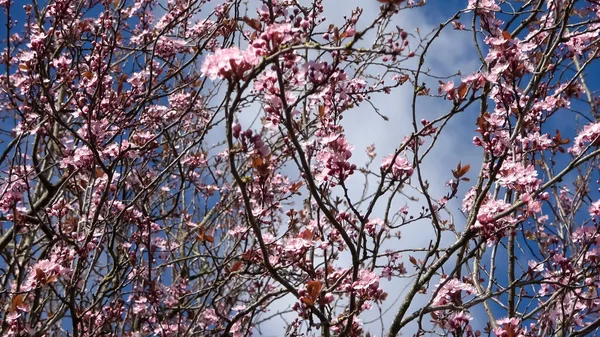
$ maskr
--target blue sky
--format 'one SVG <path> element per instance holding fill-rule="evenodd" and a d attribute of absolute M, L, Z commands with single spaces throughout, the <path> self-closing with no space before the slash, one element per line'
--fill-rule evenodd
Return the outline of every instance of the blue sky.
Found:
<path fill-rule="evenodd" d="M 405 123 L 409 98 L 412 94 L 412 88 L 403 88 L 392 96 L 375 97 L 374 101 L 384 107 L 384 114 L 390 117 L 390 122 L 385 122 L 365 109 L 360 108 L 348 115 L 345 121 L 349 139 L 356 148 L 355 163 L 362 163 L 366 157 L 363 150 L 372 143 L 376 143 L 380 157 L 392 152 L 404 135 L 410 132 L 410 126 Z M 473 118 L 477 111 L 466 111 L 464 115 L 454 120 L 440 146 L 426 164 L 425 169 L 433 186 L 444 186 L 444 182 L 451 178 L 449 168 L 459 162 L 470 163 L 474 166 L 478 165 L 481 151 L 472 145 L 472 139 L 475 127 Z M 477 69 L 478 65 L 471 41 L 471 33 L 448 30 L 434 46 L 428 61 L 433 70 L 442 73 L 448 73 L 460 69 L 464 75 Z M 417 27 L 424 31 L 433 29 L 442 20 L 453 14 L 460 9 L 466 7 L 467 1 L 435 1 L 429 1 L 426 7 L 413 11 L 402 13 L 396 17 L 394 23 L 407 29 Z M 580 127 L 587 122 L 574 118 L 571 112 L 561 111 L 545 126 L 549 130 L 560 128 L 564 137 L 572 139 L 575 134 L 576 125 Z M 353 7 L 365 5 L 365 18 L 378 8 L 379 3 L 374 0 L 365 4 L 351 1 L 333 0 L 326 0 L 325 5 L 329 10 L 328 16 L 334 21 L 341 11 L 348 14 Z M 436 99 L 423 98 L 419 106 L 420 112 L 428 118 L 437 116 L 448 109 L 449 103 Z M 422 246 L 427 244 L 430 238 L 419 229 L 407 229 L 403 235 L 415 246 Z M 390 300 L 399 296 L 404 285 L 382 281 L 383 286 L 390 289 Z M 16 10 L 12 12 L 16 19 L 23 22 L 23 10 Z M 12 138 L 7 135 L 0 135 L 4 143 L 0 144 L 1 151 Z M 14 125 L 13 121 L 7 119 L 2 126 L 9 131 Z M 0 22 L 0 36 L 5 37 L 6 31 L 3 18 Z M 588 85 L 595 88 L 600 84 L 597 80 L 588 77 Z M 584 110 L 588 107 L 583 103 L 572 103 L 573 108 Z M 497 307 L 494 311 L 498 319 L 506 315 Z M 499 268 L 507 267 L 501 263 L 507 259 L 500 253 L 499 258 Z M 432 192 L 441 196 L 446 192 L 442 187 Z M 564 161 L 557 161 L 558 166 L 565 166 L 568 158 L 563 155 Z M 589 73 L 600 71 L 597 64 L 590 68 Z M 468 24 L 471 15 L 463 15 L 463 23 Z M 266 333 L 277 336 L 280 332 L 277 328 Z M 422 303 L 423 297 L 415 301 L 415 307 Z M 526 264 L 527 256 L 520 256 L 520 260 Z M 395 309 L 384 317 L 388 321 Z M 459 208 L 459 203 L 453 202 L 452 207 Z M 438 87 L 432 86 L 432 92 L 436 92 Z M 473 167 L 471 175 L 478 171 Z M 6 45 L 0 43 L 0 49 Z M 4 228 L 11 223 L 4 223 Z M 357 188 L 361 182 L 356 181 Z M 288 304 L 282 302 L 282 307 Z M 571 183 L 566 179 L 565 184 Z"/>
<path fill-rule="evenodd" d="M 372 143 L 376 143 L 378 153 L 382 156 L 393 151 L 400 141 L 399 135 L 407 134 L 410 130 L 403 125 L 407 103 L 412 92 L 411 87 L 401 88 L 400 94 L 392 97 L 382 97 L 374 99 L 387 110 L 383 113 L 390 117 L 390 122 L 386 123 L 366 111 L 357 110 L 348 115 L 346 125 L 348 136 L 356 148 L 356 162 L 361 163 L 364 157 L 364 148 Z M 429 60 L 433 69 L 443 74 L 461 68 L 464 74 L 476 69 L 477 64 L 472 62 L 473 53 L 469 49 L 469 33 L 451 31 L 433 47 L 432 56 Z M 471 141 L 473 125 L 466 124 L 472 120 L 469 115 L 450 126 L 455 131 L 445 139 L 443 148 L 439 150 L 433 162 L 429 163 L 430 167 L 439 167 L 440 163 L 451 161 L 475 162 L 478 158 L 477 150 L 472 151 Z M 425 7 L 417 10 L 416 15 L 413 11 L 402 13 L 394 19 L 394 23 L 410 31 L 416 27 L 420 27 L 423 33 L 435 28 L 438 22 L 467 4 L 462 1 L 453 0 L 440 2 L 432 1 Z M 352 8 L 363 3 L 344 1 L 326 1 L 327 15 L 334 21 L 338 20 L 341 9 L 348 15 Z M 420 106 L 423 114 L 429 118 L 437 116 L 439 111 L 447 108 L 446 104 L 434 99 L 424 101 Z M 445 181 L 450 178 L 449 171 L 440 174 L 429 169 L 433 186 L 442 186 Z M 414 237 L 413 244 L 420 247 L 429 241 L 428 237 L 407 230 L 405 235 L 407 239 Z M 365 9 L 365 17 L 372 15 L 379 6 L 379 2 L 373 1 L 364 5 Z M 388 284 L 383 280 L 383 285 L 390 290 L 390 299 L 397 297 L 400 293 L 395 293 L 395 289 L 399 290 L 403 287 Z M 23 10 L 15 9 L 11 15 L 20 22 L 24 21 Z M 4 25 L 0 25 L 0 36 L 5 36 L 6 30 Z M 387 316 L 388 320 L 394 310 L 391 310 Z M 365 118 L 369 119 L 369 123 L 365 125 Z M 466 125 L 460 125 L 463 119 Z M 274 335 L 280 335 L 274 329 Z M 70 323 L 65 320 L 65 327 Z M 4 226 L 11 226 L 6 222 Z M 462 133 L 461 130 L 470 130 Z M 416 306 L 421 301 L 416 301 Z M 437 90 L 433 86 L 432 91 Z"/>

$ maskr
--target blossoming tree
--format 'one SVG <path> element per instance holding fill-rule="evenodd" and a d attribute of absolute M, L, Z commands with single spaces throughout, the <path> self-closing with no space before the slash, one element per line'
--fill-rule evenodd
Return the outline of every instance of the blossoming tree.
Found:
<path fill-rule="evenodd" d="M 342 14 L 323 0 L 210 1 L 206 0 L 0 0 L 4 15 L 0 59 L 0 141 L 0 335 L 7 336 L 239 336 L 285 334 L 289 336 L 385 336 L 437 334 L 451 336 L 585 336 L 600 328 L 600 202 L 598 196 L 600 128 L 595 76 L 600 45 L 600 3 L 592 0 L 470 0 L 431 31 L 402 26 L 401 14 L 429 10 L 424 1 L 375 0 Z M 467 73 L 440 73 L 428 64 L 432 49 L 447 30 L 470 37 L 477 67 Z M 409 127 L 395 138 L 395 150 L 377 154 L 379 144 L 364 148 L 355 147 L 345 118 L 359 113 L 368 120 L 391 118 Z M 449 163 L 426 168 L 450 125 L 459 119 L 473 140 Z M 382 105 L 376 98 L 400 92 L 409 93 L 399 106 Z M 423 103 L 434 100 L 445 108 L 426 118 Z M 412 244 L 414 233 L 425 235 L 428 244 L 419 247 Z M 478 161 L 466 162 L 461 153 L 476 153 Z M 435 184 L 432 175 L 445 177 L 446 184 Z M 355 159 L 366 152 L 366 163 Z"/>

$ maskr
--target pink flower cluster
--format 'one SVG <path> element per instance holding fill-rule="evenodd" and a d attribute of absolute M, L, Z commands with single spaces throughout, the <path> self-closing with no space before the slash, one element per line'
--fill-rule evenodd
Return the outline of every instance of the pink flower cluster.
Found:
<path fill-rule="evenodd" d="M 444 327 L 449 330 L 447 331 L 453 332 L 460 329 L 461 330 L 465 328 L 473 318 L 469 313 L 462 311 L 458 312 L 456 312 L 451 315 L 447 320 L 445 325 Z"/>
<path fill-rule="evenodd" d="M 323 138 L 321 142 L 324 146 L 324 150 L 316 155 L 319 162 L 320 171 L 316 176 L 317 180 L 325 182 L 330 181 L 333 187 L 336 183 L 332 178 L 342 181 L 346 180 L 349 176 L 353 174 L 356 168 L 356 164 L 350 164 L 349 160 L 352 155 L 352 151 L 354 148 L 343 135 L 331 135 L 333 136 Z"/>
<path fill-rule="evenodd" d="M 409 177 L 413 174 L 414 169 L 410 163 L 404 156 L 397 155 L 394 160 L 394 155 L 390 154 L 382 160 L 382 163 L 380 167 L 382 171 L 386 171 L 391 167 L 391 175 L 394 180 L 400 180 L 405 179 Z"/>
<path fill-rule="evenodd" d="M 218 78 L 231 80 L 238 79 L 243 79 L 246 72 L 261 63 L 263 57 L 278 51 L 282 45 L 293 42 L 298 39 L 298 30 L 289 24 L 272 24 L 253 41 L 247 49 L 242 51 L 236 46 L 224 49 L 217 49 L 214 54 L 206 56 L 201 69 L 204 76 L 209 77 L 212 81 Z"/>
<path fill-rule="evenodd" d="M 372 219 L 368 221 L 365 225 L 365 229 L 368 234 L 372 236 L 374 236 L 382 229 L 384 229 L 384 223 L 382 219 L 376 218 L 377 219 Z"/>
<path fill-rule="evenodd" d="M 585 126 L 575 139 L 574 144 L 569 150 L 569 152 L 576 156 L 581 154 L 586 148 L 589 143 L 593 145 L 598 145 L 600 138 L 600 123 L 593 123 Z"/>
<path fill-rule="evenodd" d="M 477 197 L 476 189 L 473 187 L 466 193 L 463 199 L 462 204 L 462 211 L 465 212 L 470 212 Z M 486 197 L 484 200 L 484 202 L 488 199 L 486 195 Z"/>
<path fill-rule="evenodd" d="M 525 150 L 537 151 L 541 151 L 546 150 L 552 147 L 554 143 L 550 138 L 548 134 L 541 134 L 537 131 L 533 133 L 529 133 L 526 135 L 520 135 L 516 137 L 521 143 Z"/>
<path fill-rule="evenodd" d="M 496 321 L 498 328 L 494 329 L 494 333 L 499 337 L 525 337 L 526 331 L 521 327 L 521 323 L 519 319 L 515 317 L 511 318 L 506 318 Z"/>
<path fill-rule="evenodd" d="M 588 209 L 590 216 L 595 217 L 593 216 L 600 217 L 600 200 L 597 201 L 592 203 Z"/>
<path fill-rule="evenodd" d="M 498 237 L 504 236 L 509 226 L 513 225 L 516 221 L 512 216 L 505 216 L 499 219 L 493 220 L 497 215 L 505 211 L 512 206 L 502 200 L 489 200 L 481 205 L 477 217 L 477 221 L 472 228 L 478 231 L 481 236 L 488 239 L 488 244 L 490 244 Z"/>
<path fill-rule="evenodd" d="M 497 180 L 499 185 L 522 192 L 531 192 L 538 189 L 540 181 L 537 177 L 537 172 L 533 165 L 524 166 L 522 163 L 510 160 L 506 160 L 499 171 Z"/>
<path fill-rule="evenodd" d="M 243 51 L 236 47 L 233 47 L 225 49 L 217 49 L 213 55 L 207 55 L 201 68 L 203 75 L 209 77 L 212 81 L 218 78 L 225 79 L 242 79 L 247 71 L 260 63 L 260 58 L 256 49 L 251 47 L 244 51 Z"/>
<path fill-rule="evenodd" d="M 57 281 L 60 277 L 68 275 L 71 269 L 65 268 L 59 264 L 56 259 L 51 260 L 47 259 L 45 260 L 40 260 L 32 267 L 24 284 L 22 290 L 29 291 L 38 287 L 42 287 L 46 285 Z"/>
<path fill-rule="evenodd" d="M 0 192 L 0 211 L 7 213 L 11 212 L 18 203 L 23 200 L 23 195 L 28 189 L 25 177 L 21 177 L 16 172 L 11 174 L 6 178 L 4 180 Z"/>
<path fill-rule="evenodd" d="M 478 12 L 482 12 L 486 13 L 489 12 L 498 11 L 501 9 L 500 8 L 496 2 L 497 1 L 491 0 L 469 0 L 468 7 L 466 8 L 470 9 L 474 9 L 478 11 Z"/>
<path fill-rule="evenodd" d="M 273 24 L 268 26 L 266 30 L 257 39 L 252 42 L 252 47 L 259 49 L 262 49 L 269 52 L 269 53 L 277 51 L 282 47 L 282 45 L 291 43 L 297 39 L 299 30 L 293 27 L 289 24 Z"/>
<path fill-rule="evenodd" d="M 394 252 L 391 250 L 386 250 L 386 254 L 388 260 L 386 264 L 383 268 L 381 274 L 381 278 L 385 278 L 389 281 L 391 281 L 392 277 L 403 275 L 407 273 L 406 269 L 399 253 Z"/>
<path fill-rule="evenodd" d="M 468 295 L 477 293 L 476 289 L 472 285 L 462 282 L 455 278 L 447 280 L 447 278 L 443 278 L 440 282 L 440 284 L 444 284 L 439 289 L 434 299 L 432 304 L 436 306 L 440 306 L 448 304 L 457 304 L 461 300 L 463 291 Z"/>
<path fill-rule="evenodd" d="M 386 298 L 387 294 L 380 288 L 379 283 L 379 277 L 375 272 L 367 270 L 360 270 L 358 274 L 358 280 L 352 284 L 352 289 L 357 292 L 360 297 L 366 299 L 378 300 L 382 300 Z"/>

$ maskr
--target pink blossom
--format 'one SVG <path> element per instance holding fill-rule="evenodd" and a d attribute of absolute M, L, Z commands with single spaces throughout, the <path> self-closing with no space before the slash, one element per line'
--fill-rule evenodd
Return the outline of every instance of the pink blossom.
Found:
<path fill-rule="evenodd" d="M 521 323 L 519 319 L 515 317 L 511 318 L 506 318 L 496 321 L 498 328 L 494 329 L 494 333 L 499 337 L 524 337 L 525 332 L 521 327 Z"/>
<path fill-rule="evenodd" d="M 477 217 L 477 221 L 472 228 L 478 231 L 483 237 L 488 238 L 488 245 L 492 242 L 496 236 L 503 236 L 508 228 L 516 222 L 514 218 L 508 215 L 496 220 L 493 219 L 499 214 L 503 212 L 512 206 L 502 200 L 489 200 L 481 205 Z"/>
<path fill-rule="evenodd" d="M 464 24 L 458 21 L 452 21 L 451 23 L 454 29 L 457 30 L 465 30 L 466 28 Z"/>
<path fill-rule="evenodd" d="M 454 278 L 449 280 L 444 278 L 440 282 L 442 286 L 438 291 L 436 296 L 433 301 L 433 305 L 439 306 L 451 303 L 456 303 L 462 296 L 463 291 L 468 295 L 477 293 L 475 287 L 469 284 L 464 283 L 459 280 Z"/>
<path fill-rule="evenodd" d="M 462 82 L 467 84 L 468 85 L 472 86 L 473 89 L 477 89 L 483 87 L 483 86 L 487 81 L 487 80 L 483 74 L 478 72 L 479 73 L 474 73 L 463 78 Z"/>
<path fill-rule="evenodd" d="M 466 193 L 463 199 L 462 204 L 462 211 L 465 212 L 470 212 L 477 195 L 476 192 L 477 192 L 475 188 L 473 187 Z M 487 196 L 485 200 L 484 198 L 484 203 L 487 199 Z"/>
<path fill-rule="evenodd" d="M 485 12 L 492 11 L 499 11 L 500 9 L 495 0 L 469 0 L 468 7 L 466 8 L 471 9 L 476 9 L 479 11 Z"/>
<path fill-rule="evenodd" d="M 314 242 L 312 240 L 308 240 L 303 238 L 292 238 L 288 240 L 287 241 L 284 247 L 284 250 L 289 253 L 296 254 L 301 254 L 311 247 L 314 246 Z"/>
<path fill-rule="evenodd" d="M 600 200 L 597 201 L 592 203 L 588 209 L 590 216 L 595 217 L 593 216 L 600 217 Z"/>
<path fill-rule="evenodd" d="M 448 94 L 448 92 L 454 88 L 454 82 L 452 81 L 444 82 L 440 81 L 438 92 L 440 94 Z"/>
<path fill-rule="evenodd" d="M 163 57 L 170 57 L 174 56 L 178 53 L 185 52 L 187 47 L 186 46 L 186 41 L 179 39 L 174 39 L 163 36 L 157 41 L 155 53 Z"/>
<path fill-rule="evenodd" d="M 20 311 L 15 310 L 10 312 L 6 315 L 6 319 L 9 324 L 14 324 L 22 315 Z"/>
<path fill-rule="evenodd" d="M 564 43 L 567 47 L 571 54 L 571 55 L 575 56 L 582 55 L 591 45 L 591 43 L 597 41 L 598 37 L 598 32 L 596 29 L 595 31 L 587 32 L 586 33 L 576 32 L 571 33 L 567 38 L 567 41 Z"/>
<path fill-rule="evenodd" d="M 392 166 L 391 170 L 392 177 L 396 180 L 404 179 L 410 177 L 413 173 L 413 168 L 409 161 L 404 157 L 397 155 L 394 161 L 393 166 L 392 164 L 392 160 L 395 155 L 391 154 L 384 158 L 381 165 L 381 170 L 383 171 L 388 170 L 389 167 Z"/>
<path fill-rule="evenodd" d="M 379 278 L 376 274 L 376 273 L 366 270 L 360 270 L 358 276 L 359 278 L 360 279 L 353 284 L 353 288 L 357 290 L 365 290 L 371 288 L 377 288 L 379 284 Z"/>
<path fill-rule="evenodd" d="M 53 61 L 51 62 L 54 67 L 62 71 L 67 70 L 70 65 L 72 61 L 72 60 L 63 54 L 61 54 L 59 58 L 51 60 Z"/>
<path fill-rule="evenodd" d="M 387 294 L 379 286 L 379 276 L 375 272 L 363 269 L 359 271 L 358 276 L 358 280 L 352 284 L 352 289 L 356 291 L 358 295 L 366 299 L 378 300 L 382 300 L 386 298 Z"/>
<path fill-rule="evenodd" d="M 353 37 L 356 33 L 356 29 L 353 27 L 349 27 L 346 31 L 346 36 L 349 37 Z"/>
<path fill-rule="evenodd" d="M 83 168 L 89 169 L 93 164 L 95 159 L 92 151 L 86 146 L 82 146 L 75 149 L 73 153 L 72 157 L 65 157 L 61 162 L 61 167 L 67 167 L 71 166 L 78 169 Z"/>
<path fill-rule="evenodd" d="M 585 126 L 575 139 L 573 146 L 569 150 L 569 152 L 576 156 L 581 154 L 586 148 L 588 143 L 596 144 L 600 136 L 600 123 L 593 123 Z"/>
<path fill-rule="evenodd" d="M 141 296 L 134 300 L 134 302 L 132 308 L 132 312 L 135 314 L 139 314 L 144 312 L 147 308 L 147 298 L 143 296 Z"/>
<path fill-rule="evenodd" d="M 69 274 L 70 270 L 61 266 L 60 264 L 52 260 L 45 259 L 37 262 L 31 269 L 28 275 L 28 277 L 25 283 L 25 289 L 31 289 L 51 283 L 56 282 L 58 278 Z"/>
<path fill-rule="evenodd" d="M 545 269 L 543 263 L 541 263 L 531 260 L 529 260 L 528 263 L 529 270 L 533 271 L 534 272 L 543 272 Z"/>
<path fill-rule="evenodd" d="M 207 308 L 201 312 L 200 319 L 201 324 L 206 327 L 212 325 L 216 324 L 220 320 L 215 311 L 213 308 Z"/>
<path fill-rule="evenodd" d="M 293 28 L 290 24 L 277 24 L 277 23 L 268 26 L 266 30 L 261 34 L 260 38 L 265 41 L 270 41 L 273 47 L 273 50 L 278 50 L 282 44 L 287 44 L 296 39 L 296 33 L 298 30 L 297 28 Z"/>
<path fill-rule="evenodd" d="M 564 212 L 568 213 L 572 211 L 573 207 L 573 198 L 569 190 L 566 186 L 563 186 L 560 191 L 558 201 L 563 209 Z"/>
<path fill-rule="evenodd" d="M 376 234 L 378 230 L 380 230 L 383 226 L 383 220 L 376 218 L 377 219 L 372 219 L 368 221 L 365 225 L 365 229 L 368 234 L 372 236 Z"/>
<path fill-rule="evenodd" d="M 318 167 L 316 177 L 320 181 L 330 181 L 333 179 L 332 183 L 335 184 L 335 180 L 343 181 L 353 174 L 357 166 L 348 162 L 355 147 L 351 145 L 343 135 L 337 134 L 333 134 L 322 138 L 321 143 L 323 147 L 321 151 L 317 154 L 318 163 L 317 166 Z"/>
<path fill-rule="evenodd" d="M 2 182 L 2 186 L 0 189 L 0 210 L 6 213 L 10 212 L 19 202 L 23 200 L 24 193 L 28 190 L 27 182 L 26 181 L 26 177 L 22 177 L 16 172 L 11 174 Z"/>
<path fill-rule="evenodd" d="M 541 134 L 537 131 L 533 133 L 529 133 L 525 135 L 520 135 L 516 138 L 522 143 L 524 148 L 529 150 L 537 151 L 541 151 L 549 149 L 554 143 L 548 134 Z"/>
<path fill-rule="evenodd" d="M 204 76 L 208 77 L 212 80 L 219 78 L 225 79 L 242 78 L 245 72 L 261 62 L 261 61 L 257 55 L 257 51 L 252 47 L 244 51 L 242 51 L 236 47 L 233 47 L 225 49 L 217 49 L 213 55 L 207 55 L 201 69 Z"/>
<path fill-rule="evenodd" d="M 242 320 L 237 320 L 233 325 L 231 329 L 232 336 L 235 337 L 251 337 L 253 334 L 252 329 L 249 327 L 248 329 L 244 329 L 244 326 Z"/>
<path fill-rule="evenodd" d="M 36 33 L 31 35 L 30 40 L 30 45 L 33 50 L 35 50 L 39 51 L 43 48 L 47 34 L 42 31 L 43 30 L 37 29 Z"/>
<path fill-rule="evenodd" d="M 525 166 L 519 162 L 508 160 L 506 160 L 499 171 L 498 184 L 505 187 L 519 191 L 528 191 L 530 192 L 535 190 L 539 187 L 540 181 L 537 177 L 537 172 L 534 166 L 532 165 Z"/>
<path fill-rule="evenodd" d="M 529 215 L 541 212 L 542 203 L 536 198 L 532 197 L 529 193 L 525 193 L 521 195 L 521 200 L 526 203 L 527 209 L 527 214 L 530 214 Z"/>
<path fill-rule="evenodd" d="M 450 331 L 456 331 L 456 330 L 464 328 L 473 318 L 471 315 L 463 311 L 458 312 L 454 313 L 448 318 L 448 320 L 445 325 L 446 328 Z"/>

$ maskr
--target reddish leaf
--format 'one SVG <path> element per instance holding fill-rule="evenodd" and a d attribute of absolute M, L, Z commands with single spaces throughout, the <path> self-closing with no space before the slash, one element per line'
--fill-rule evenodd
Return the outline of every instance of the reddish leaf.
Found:
<path fill-rule="evenodd" d="M 470 165 L 466 165 L 463 167 L 462 168 L 460 161 L 459 164 L 457 166 L 456 170 L 452 170 L 453 176 L 457 179 L 458 179 L 464 176 L 470 169 Z"/>
<path fill-rule="evenodd" d="M 246 261 L 250 261 L 252 259 L 253 253 L 251 250 L 247 250 L 249 251 L 244 252 L 241 257 L 242 259 L 242 260 Z"/>
<path fill-rule="evenodd" d="M 554 138 L 555 142 L 559 145 L 564 145 L 569 143 L 570 141 L 570 140 L 566 138 L 562 138 L 561 134 L 559 130 L 556 130 L 556 134 Z"/>
<path fill-rule="evenodd" d="M 461 85 L 457 88 L 458 90 L 458 96 L 461 100 L 465 98 L 467 94 L 468 90 L 468 88 L 466 84 L 465 83 L 461 83 Z"/>
<path fill-rule="evenodd" d="M 9 311 L 13 312 L 17 310 L 19 306 L 21 306 L 23 303 L 24 299 L 24 295 L 22 294 L 18 294 L 12 298 L 10 307 Z"/>
<path fill-rule="evenodd" d="M 311 230 L 307 229 L 301 233 L 301 238 L 307 240 L 312 240 L 313 238 L 313 232 Z"/>
<path fill-rule="evenodd" d="M 459 174 L 461 177 L 465 175 L 470 169 L 470 165 L 468 164 L 461 168 L 461 169 L 459 173 Z"/>
<path fill-rule="evenodd" d="M 261 156 L 256 156 L 252 158 L 252 167 L 256 169 L 261 168 L 259 167 L 263 166 L 264 162 Z"/>
<path fill-rule="evenodd" d="M 314 304 L 314 302 L 318 296 L 321 290 L 322 286 L 321 282 L 317 281 L 309 281 L 307 285 L 307 291 L 309 295 L 313 302 Z"/>
<path fill-rule="evenodd" d="M 36 276 L 36 280 L 43 282 L 44 282 L 46 278 L 46 274 L 45 273 L 42 269 L 36 268 L 35 271 Z"/>
<path fill-rule="evenodd" d="M 252 158 L 252 167 L 257 170 L 259 171 L 263 171 L 267 169 L 268 167 L 269 162 L 268 158 L 264 158 L 262 157 L 257 155 Z"/>
<path fill-rule="evenodd" d="M 204 228 L 202 228 L 201 227 L 200 232 L 197 237 L 200 242 L 205 242 L 214 243 L 214 238 L 210 235 L 206 234 L 206 233 Z"/>
<path fill-rule="evenodd" d="M 258 31 L 262 29 L 262 27 L 260 21 L 257 19 L 252 19 L 246 16 L 242 20 L 252 28 Z"/>
<path fill-rule="evenodd" d="M 240 270 L 243 264 L 243 262 L 242 261 L 239 261 L 235 262 L 232 266 L 230 270 L 232 273 L 237 271 Z"/>
<path fill-rule="evenodd" d="M 483 116 L 479 116 L 477 119 L 476 126 L 477 124 L 478 129 L 477 131 L 481 133 L 483 133 L 485 129 L 485 124 L 486 122 L 484 117 Z"/>
<path fill-rule="evenodd" d="M 301 181 L 299 181 L 291 185 L 290 190 L 291 193 L 296 194 L 301 194 L 299 193 L 298 192 L 299 188 L 303 185 L 303 182 Z"/>
<path fill-rule="evenodd" d="M 311 306 L 314 305 L 314 301 L 311 299 L 307 297 L 303 297 L 302 296 L 301 301 Z"/>
<path fill-rule="evenodd" d="M 101 168 L 97 168 L 95 169 L 96 177 L 99 178 L 104 177 L 105 173 Z"/>

